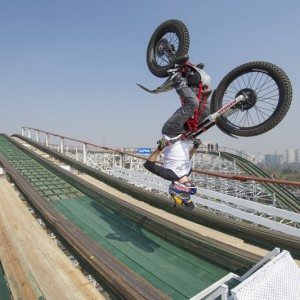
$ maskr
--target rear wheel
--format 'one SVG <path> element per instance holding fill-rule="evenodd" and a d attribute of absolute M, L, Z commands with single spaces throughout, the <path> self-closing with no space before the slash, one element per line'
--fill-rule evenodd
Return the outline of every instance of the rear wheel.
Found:
<path fill-rule="evenodd" d="M 152 74 L 158 77 L 168 77 L 167 70 L 171 68 L 175 58 L 186 55 L 188 54 L 189 46 L 189 33 L 187 28 L 184 23 L 178 20 L 168 20 L 161 24 L 155 31 L 151 37 L 148 45 L 146 58 L 148 67 Z"/>
<path fill-rule="evenodd" d="M 256 61 L 244 64 L 236 68 L 227 74 L 220 83 L 212 95 L 211 104 L 211 112 L 215 112 L 238 96 L 244 93 L 248 95 L 248 100 L 239 103 L 230 114 L 220 116 L 217 120 L 217 126 L 223 131 L 239 136 L 254 136 L 262 134 L 274 128 L 284 117 L 289 109 L 292 99 L 292 87 L 289 79 L 285 72 L 277 66 L 268 62 Z"/>

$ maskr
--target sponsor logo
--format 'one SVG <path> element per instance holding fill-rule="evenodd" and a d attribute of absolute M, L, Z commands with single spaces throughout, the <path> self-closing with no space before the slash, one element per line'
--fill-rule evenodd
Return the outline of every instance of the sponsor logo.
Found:
<path fill-rule="evenodd" d="M 138 148 L 136 152 L 139 154 L 150 154 L 151 152 L 151 148 Z"/>
<path fill-rule="evenodd" d="M 219 115 L 225 112 L 231 108 L 233 106 L 241 100 L 239 99 L 235 99 L 233 100 L 220 109 L 218 112 Z"/>

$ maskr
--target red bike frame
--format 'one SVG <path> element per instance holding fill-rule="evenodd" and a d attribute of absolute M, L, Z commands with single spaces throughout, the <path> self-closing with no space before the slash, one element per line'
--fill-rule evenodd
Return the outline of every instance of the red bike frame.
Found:
<path fill-rule="evenodd" d="M 240 102 L 245 100 L 248 98 L 246 94 L 243 94 L 232 100 L 224 106 L 214 113 L 208 116 L 204 121 L 199 124 L 198 129 L 194 132 L 192 131 L 186 134 L 187 137 L 194 137 L 194 138 L 201 134 L 214 125 L 216 124 L 217 118 L 225 114 L 229 115 L 235 112 L 234 107 L 235 106 Z M 231 135 L 230 133 L 227 134 Z"/>

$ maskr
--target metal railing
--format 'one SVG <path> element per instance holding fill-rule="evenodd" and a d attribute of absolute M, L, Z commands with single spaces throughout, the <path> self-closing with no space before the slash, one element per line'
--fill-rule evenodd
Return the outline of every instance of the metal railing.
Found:
<path fill-rule="evenodd" d="M 120 155 L 119 163 L 124 166 L 129 162 L 135 162 L 135 160 L 131 160 L 125 159 L 125 156 L 144 161 L 147 157 L 135 154 L 134 154 L 132 148 L 112 148 L 104 146 L 97 145 L 92 143 L 68 137 L 42 130 L 34 128 L 28 127 L 22 127 L 22 135 L 32 139 L 32 131 L 36 132 L 35 133 L 35 140 L 44 144 L 49 147 L 56 148 L 59 152 L 64 153 L 67 151 L 74 154 L 76 160 L 81 160 L 85 163 L 88 163 L 88 152 L 101 153 L 101 154 L 106 153 L 115 153 Z M 232 180 L 245 181 L 251 181 L 269 183 L 292 186 L 300 187 L 300 182 L 283 180 L 284 179 L 270 178 L 232 174 L 231 174 L 207 170 L 193 169 L 193 172 L 206 175 L 211 176 L 219 177 Z M 58 139 L 58 144 L 50 143 L 50 138 Z M 71 141 L 76 144 L 68 146 L 65 141 Z M 236 150 L 226 147 L 226 149 L 230 149 L 232 151 L 236 151 Z M 45 137 L 41 137 L 42 134 Z"/>

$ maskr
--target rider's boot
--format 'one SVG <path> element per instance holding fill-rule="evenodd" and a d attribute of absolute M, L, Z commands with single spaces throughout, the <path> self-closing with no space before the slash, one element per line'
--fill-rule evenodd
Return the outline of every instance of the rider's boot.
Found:
<path fill-rule="evenodd" d="M 176 69 L 170 69 L 166 72 L 169 73 L 171 77 L 170 76 L 171 81 L 172 79 L 173 85 L 178 92 L 181 88 L 187 86 L 187 82 L 186 78 L 183 77 L 178 68 L 174 68 Z"/>
<path fill-rule="evenodd" d="M 189 59 L 189 55 L 185 55 L 181 56 L 180 56 L 176 58 L 175 58 L 173 62 L 174 66 L 180 66 L 186 63 Z"/>

